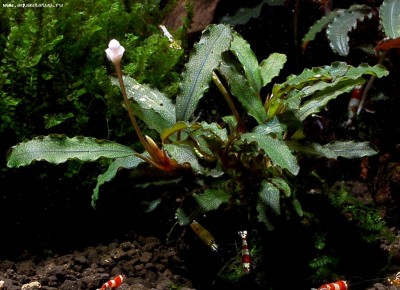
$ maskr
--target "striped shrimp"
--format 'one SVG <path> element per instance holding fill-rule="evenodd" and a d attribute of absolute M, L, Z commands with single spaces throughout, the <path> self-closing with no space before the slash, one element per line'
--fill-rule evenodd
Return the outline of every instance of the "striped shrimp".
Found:
<path fill-rule="evenodd" d="M 243 230 L 245 231 L 240 231 L 237 233 L 241 236 L 242 240 L 242 265 L 245 273 L 249 273 L 250 271 L 250 255 L 249 248 L 247 242 L 247 231 Z"/>
<path fill-rule="evenodd" d="M 348 288 L 347 282 L 342 280 L 338 281 L 332 283 L 329 283 L 322 285 L 317 289 L 315 290 L 347 290 Z M 313 289 L 315 289 L 314 287 Z"/>
<path fill-rule="evenodd" d="M 100 290 L 113 289 L 118 287 L 122 284 L 123 280 L 123 276 L 121 275 L 119 275 L 117 276 L 103 284 L 100 288 L 96 290 Z"/>

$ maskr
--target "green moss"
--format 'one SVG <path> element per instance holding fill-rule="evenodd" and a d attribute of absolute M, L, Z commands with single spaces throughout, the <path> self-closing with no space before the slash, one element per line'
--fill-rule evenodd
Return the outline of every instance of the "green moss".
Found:
<path fill-rule="evenodd" d="M 111 88 L 109 73 L 104 51 L 112 38 L 116 38 L 130 50 L 125 63 L 130 63 L 126 73 L 140 80 L 166 91 L 170 94 L 176 93 L 178 76 L 174 71 L 179 64 L 182 50 L 167 50 L 169 44 L 167 39 L 163 37 L 158 25 L 167 11 L 159 9 L 160 1 L 154 0 L 128 1 L 124 4 L 110 0 L 90 1 L 71 0 L 61 8 L 45 9 L 9 9 L 1 7 L 0 11 L 3 16 L 1 21 L 0 68 L 0 134 L 4 132 L 13 132 L 15 139 L 19 140 L 29 138 L 35 135 L 49 133 L 59 130 L 68 134 L 87 134 L 96 122 L 99 129 L 91 134 L 103 138 L 110 137 L 107 125 L 108 121 L 123 129 L 128 125 L 124 125 L 126 112 L 120 108 L 119 92 Z M 119 132 L 115 130 L 114 134 L 122 138 L 131 131 Z M 171 1 L 167 9 L 171 9 L 175 1 Z M 114 95 L 118 95 L 118 102 L 115 101 Z M 114 106 L 119 108 L 106 110 Z"/>

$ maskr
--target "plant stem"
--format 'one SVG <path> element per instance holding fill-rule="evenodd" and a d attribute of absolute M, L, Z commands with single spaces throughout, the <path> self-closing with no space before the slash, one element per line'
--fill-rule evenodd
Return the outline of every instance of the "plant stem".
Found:
<path fill-rule="evenodd" d="M 132 109 L 129 102 L 126 92 L 122 76 L 122 72 L 120 62 L 116 62 L 118 63 L 115 63 L 115 67 L 119 81 L 120 86 L 123 97 L 124 103 L 127 110 L 132 124 L 140 141 L 144 147 L 145 149 L 151 156 L 153 158 L 155 157 L 152 150 L 147 142 L 143 136 L 143 135 L 138 125 L 136 118 Z"/>
<path fill-rule="evenodd" d="M 228 104 L 229 108 L 230 108 L 234 115 L 238 125 L 239 125 L 242 123 L 241 118 L 233 102 L 233 101 L 225 87 L 222 83 L 219 78 L 215 72 L 214 73 L 213 71 L 212 76 L 213 81 L 223 95 Z"/>

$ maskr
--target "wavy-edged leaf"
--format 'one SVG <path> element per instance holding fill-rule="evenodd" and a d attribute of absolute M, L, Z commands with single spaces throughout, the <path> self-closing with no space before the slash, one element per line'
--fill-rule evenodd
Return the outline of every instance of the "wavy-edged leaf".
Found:
<path fill-rule="evenodd" d="M 260 72 L 262 81 L 261 86 L 262 87 L 263 87 L 270 83 L 273 78 L 279 75 L 279 73 L 283 67 L 287 60 L 287 58 L 285 54 L 277 53 L 271 53 L 268 58 L 262 61 L 260 65 Z"/>
<path fill-rule="evenodd" d="M 300 152 L 308 156 L 313 157 L 323 157 L 336 159 L 338 157 L 342 157 L 350 159 L 355 158 L 360 158 L 366 156 L 374 156 L 378 152 L 373 148 L 371 144 L 367 142 L 343 141 L 337 141 L 329 143 L 322 145 L 317 143 L 309 142 L 301 142 L 293 140 L 287 140 L 286 143 L 289 147 L 296 151 Z"/>
<path fill-rule="evenodd" d="M 129 147 L 113 142 L 105 140 L 101 140 L 89 137 L 76 137 L 70 138 L 63 135 L 48 135 L 50 136 L 38 137 L 28 141 L 20 143 L 12 147 L 7 157 L 7 167 L 17 167 L 29 165 L 34 161 L 46 161 L 55 164 L 63 163 L 70 159 L 78 159 L 82 161 L 95 161 L 101 157 L 108 158 L 119 158 L 133 155 L 137 153 Z"/>
<path fill-rule="evenodd" d="M 121 158 L 116 158 L 109 166 L 107 170 L 102 174 L 98 176 L 96 186 L 93 191 L 91 204 L 94 208 L 99 197 L 99 190 L 100 186 L 107 182 L 111 181 L 116 175 L 118 170 L 122 168 L 129 169 L 131 169 L 137 167 L 140 163 L 144 162 L 144 160 L 136 156 L 129 156 Z"/>
<path fill-rule="evenodd" d="M 315 93 L 312 98 L 304 103 L 295 114 L 297 118 L 301 121 L 305 120 L 308 116 L 315 113 L 320 112 L 320 110 L 326 106 L 329 101 L 344 93 L 349 92 L 357 85 L 363 84 L 366 81 L 362 78 L 355 79 L 357 80 L 348 79 L 344 81 L 337 81 L 335 86 L 326 86 L 326 88 Z"/>
<path fill-rule="evenodd" d="M 330 66 L 324 67 L 324 73 L 329 75 L 331 81 L 323 82 L 317 82 L 298 91 L 294 94 L 298 98 L 303 98 L 307 96 L 312 95 L 311 99 L 303 104 L 295 114 L 301 121 L 311 114 L 319 112 L 329 101 L 346 92 L 350 92 L 354 86 L 365 83 L 365 80 L 361 77 L 364 75 L 372 75 L 380 78 L 389 74 L 389 72 L 381 65 L 370 66 L 364 63 L 359 65 L 358 67 L 354 67 L 341 62 L 335 62 Z M 288 97 L 288 103 L 291 97 Z"/>
<path fill-rule="evenodd" d="M 326 105 L 328 101 L 343 93 L 352 89 L 352 85 L 362 84 L 365 80 L 361 78 L 364 75 L 372 75 L 380 78 L 389 74 L 386 68 L 381 65 L 370 66 L 367 64 L 360 64 L 357 68 L 342 62 L 333 62 L 331 66 L 317 67 L 310 69 L 305 69 L 300 75 L 290 75 L 284 83 L 280 84 L 275 84 L 272 90 L 273 96 L 267 103 L 267 108 L 274 107 L 275 103 L 285 103 L 286 107 L 294 111 L 296 115 L 300 120 L 304 120 L 309 115 L 317 112 Z M 312 96 L 309 100 L 304 102 L 304 98 Z"/>
<path fill-rule="evenodd" d="M 393 39 L 398 38 L 400 37 L 400 1 L 396 0 L 384 0 L 379 10 L 380 14 L 380 20 L 384 30 L 385 34 L 389 37 Z"/>
<path fill-rule="evenodd" d="M 341 13 L 342 13 L 346 10 L 343 9 L 338 9 L 331 11 L 328 15 L 324 16 L 312 25 L 309 29 L 306 35 L 303 37 L 302 41 L 302 45 L 303 53 L 305 50 L 309 42 L 315 39 L 316 34 L 320 32 L 325 28 L 327 27 L 329 23 L 331 23 L 334 18 Z"/>
<path fill-rule="evenodd" d="M 366 63 L 362 63 L 357 67 L 349 66 L 349 68 L 344 77 L 354 79 L 358 78 L 365 74 L 371 75 L 376 77 L 379 78 L 386 76 L 390 73 L 389 72 L 383 65 L 377 64 L 379 65 L 370 66 L 370 65 Z"/>
<path fill-rule="evenodd" d="M 363 142 L 345 141 L 344 142 L 336 141 L 337 142 L 332 142 L 324 145 L 325 148 L 331 151 L 332 151 L 338 156 L 350 159 L 355 158 L 360 158 L 366 156 L 370 156 L 374 155 L 378 153 L 371 145 L 371 144 L 367 142 Z"/>
<path fill-rule="evenodd" d="M 242 74 L 232 60 L 231 62 L 225 61 L 222 62 L 219 68 L 219 72 L 223 75 L 229 86 L 231 93 L 237 98 L 244 108 L 249 115 L 255 118 L 258 123 L 263 123 L 267 119 L 267 115 L 265 110 L 262 104 L 259 94 L 250 85 L 248 81 Z"/>
<path fill-rule="evenodd" d="M 180 91 L 176 99 L 176 121 L 188 121 L 196 109 L 198 103 L 209 86 L 211 79 L 213 70 L 216 69 L 221 61 L 222 53 L 223 52 L 229 49 L 232 38 L 232 31 L 227 25 L 210 25 L 204 32 L 199 42 L 194 47 L 194 51 L 185 67 L 186 68 L 183 74 L 182 80 L 180 84 Z"/>
<path fill-rule="evenodd" d="M 348 33 L 353 29 L 357 27 L 357 21 L 363 21 L 366 17 L 371 18 L 372 16 L 371 10 L 369 6 L 363 5 L 352 5 L 349 9 L 338 15 L 328 26 L 326 31 L 332 50 L 342 56 L 347 56 L 350 50 Z"/>
<path fill-rule="evenodd" d="M 304 69 L 299 75 L 292 75 L 288 76 L 285 82 L 280 84 L 275 84 L 272 90 L 274 96 L 280 98 L 290 93 L 294 89 L 307 91 L 307 95 L 319 90 L 323 89 L 324 86 L 329 86 L 334 82 L 344 78 L 356 79 L 360 77 L 364 74 L 374 75 L 380 78 L 387 75 L 389 73 L 384 66 L 380 65 L 369 66 L 369 64 L 363 63 L 356 67 L 351 66 L 344 62 L 337 61 L 332 63 L 330 66 L 316 67 Z"/>
<path fill-rule="evenodd" d="M 241 64 L 245 74 L 245 76 L 251 87 L 258 95 L 262 87 L 262 81 L 260 72 L 257 58 L 251 48 L 249 43 L 244 39 L 237 32 L 233 32 L 233 37 L 230 49 L 235 55 Z"/>
<path fill-rule="evenodd" d="M 204 131 L 211 132 L 212 135 L 219 138 L 220 140 L 224 141 L 224 142 L 228 140 L 228 133 L 226 128 L 221 128 L 221 126 L 219 124 L 215 123 L 208 123 L 203 121 L 200 123 L 201 127 L 200 126 L 199 131 L 202 131 L 202 135 Z"/>
<path fill-rule="evenodd" d="M 269 157 L 275 166 L 278 166 L 284 169 L 286 169 L 294 175 L 297 175 L 299 171 L 299 166 L 296 158 L 292 153 L 287 145 L 281 140 L 275 139 L 268 135 L 259 134 L 255 133 L 246 133 L 242 135 L 243 140 L 246 140 L 250 142 L 255 141 L 260 149 L 263 149 Z"/>
<path fill-rule="evenodd" d="M 205 213 L 209 211 L 218 209 L 223 203 L 227 203 L 231 197 L 231 195 L 220 189 L 207 189 L 201 194 L 196 194 L 194 197 L 198 204 L 201 209 L 202 213 Z"/>
<path fill-rule="evenodd" d="M 197 155 L 201 158 L 210 161 L 215 161 L 218 155 L 217 152 L 220 152 L 225 145 L 228 138 L 227 128 L 221 128 L 217 123 L 213 123 L 209 124 L 205 122 L 201 122 L 199 128 L 191 132 L 191 136 L 193 137 L 194 146 L 196 150 Z"/>
<path fill-rule="evenodd" d="M 128 98 L 134 101 L 133 105 L 136 115 L 146 123 L 148 127 L 155 130 L 160 133 L 164 129 L 169 127 L 176 122 L 175 111 L 175 106 L 169 98 L 156 89 L 139 83 L 134 79 L 128 76 L 124 76 L 123 78 Z M 119 86 L 119 82 L 117 78 L 111 78 L 111 82 L 115 85 Z"/>
<path fill-rule="evenodd" d="M 274 84 L 272 91 L 274 98 L 279 99 L 286 96 L 288 94 L 294 89 L 298 89 L 299 90 L 305 87 L 313 84 L 319 82 L 331 82 L 332 78 L 329 70 L 323 67 L 316 67 L 309 69 L 304 69 L 302 73 L 298 75 L 293 74 L 288 76 L 285 82 L 278 84 Z M 270 99 L 273 100 L 273 98 Z"/>

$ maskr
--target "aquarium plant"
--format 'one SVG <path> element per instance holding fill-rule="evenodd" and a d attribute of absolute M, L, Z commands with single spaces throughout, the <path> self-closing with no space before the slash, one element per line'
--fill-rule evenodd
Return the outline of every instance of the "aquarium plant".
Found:
<path fill-rule="evenodd" d="M 12 146 L 7 158 L 7 166 L 15 168 L 31 164 L 37 160 L 58 164 L 74 159 L 90 162 L 105 159 L 109 160 L 109 168 L 99 176 L 92 197 L 92 206 L 96 207 L 103 184 L 112 180 L 120 169 L 139 170 L 158 170 L 170 175 L 176 182 L 176 176 L 190 176 L 192 189 L 187 191 L 184 201 L 176 205 L 176 216 L 180 225 L 188 225 L 199 215 L 211 211 L 237 207 L 246 208 L 248 219 L 261 221 L 268 229 L 273 229 L 276 218 L 286 218 L 292 212 L 302 215 L 302 208 L 293 188 L 294 179 L 300 170 L 299 159 L 308 157 L 319 158 L 355 158 L 377 154 L 376 150 L 368 142 L 342 141 L 320 144 L 309 141 L 303 131 L 303 121 L 325 107 L 329 101 L 365 82 L 364 76 L 372 75 L 379 78 L 388 75 L 387 69 L 380 65 L 371 66 L 364 64 L 354 67 L 342 62 L 335 62 L 329 65 L 304 69 L 299 75 L 291 75 L 283 82 L 272 85 L 271 81 L 278 76 L 286 61 L 286 55 L 274 52 L 266 59 L 259 63 L 248 42 L 226 24 L 209 25 L 195 45 L 181 75 L 179 91 L 174 102 L 156 88 L 140 83 L 132 77 L 122 75 L 122 69 L 124 49 L 117 40 L 112 40 L 106 53 L 114 65 L 118 77 L 110 77 L 110 82 L 120 88 L 129 117 L 144 148 L 144 152 L 137 152 L 128 144 L 121 144 L 107 140 L 100 140 L 90 137 L 69 137 L 59 134 L 38 137 Z M 212 98 L 214 102 L 224 99 L 228 106 L 217 107 L 218 113 L 213 121 L 200 120 L 199 109 L 207 111 L 207 120 L 213 115 L 204 108 L 199 108 L 204 97 Z M 157 140 L 142 135 L 138 120 L 160 136 Z M 154 202 L 154 206 L 162 206 L 162 196 Z M 263 91 L 268 84 L 273 88 L 269 93 Z"/>

